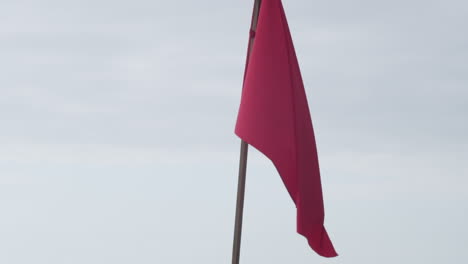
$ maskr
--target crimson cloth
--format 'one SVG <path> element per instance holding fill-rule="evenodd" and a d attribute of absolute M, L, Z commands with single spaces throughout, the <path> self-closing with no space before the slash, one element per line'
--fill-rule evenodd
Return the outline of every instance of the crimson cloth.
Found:
<path fill-rule="evenodd" d="M 298 63 L 283 8 L 280 0 L 263 0 L 260 9 L 257 27 L 255 34 L 251 34 L 255 39 L 247 62 L 241 100 L 235 132 L 239 137 L 260 151 L 273 162 L 297 208 L 297 232 L 306 237 L 311 248 L 320 255 L 326 257 L 338 256 L 323 225 L 324 221 L 324 209 L 317 151 L 311 119 Z"/>

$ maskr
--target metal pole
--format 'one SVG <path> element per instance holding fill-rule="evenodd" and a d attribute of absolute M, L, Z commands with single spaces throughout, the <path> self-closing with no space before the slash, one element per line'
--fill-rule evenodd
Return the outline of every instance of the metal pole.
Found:
<path fill-rule="evenodd" d="M 245 141 L 241 140 L 240 160 L 239 167 L 239 173 L 238 184 L 236 209 L 235 224 L 234 236 L 232 258 L 232 264 L 239 264 L 240 254 L 241 237 L 242 227 L 243 212 L 244 202 L 245 186 L 246 176 L 247 156 L 248 150 L 248 145 Z"/>
<path fill-rule="evenodd" d="M 237 193 L 236 212 L 233 245 L 232 260 L 232 264 L 239 264 L 240 256 L 241 237 L 242 229 L 243 212 L 244 204 L 245 189 L 246 175 L 247 159 L 248 151 L 248 144 L 243 140 L 241 140 L 240 158 L 239 167 L 238 188 Z M 258 18 L 260 7 L 261 0 L 255 0 L 254 8 L 252 18 L 251 29 L 254 33 L 257 26 Z M 248 60 L 253 44 L 255 35 L 253 34 L 250 35 L 247 57 Z"/>

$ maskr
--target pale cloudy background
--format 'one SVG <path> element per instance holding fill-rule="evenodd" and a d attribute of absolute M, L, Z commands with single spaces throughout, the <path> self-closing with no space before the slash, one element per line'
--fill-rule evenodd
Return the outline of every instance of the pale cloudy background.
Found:
<path fill-rule="evenodd" d="M 203 1 L 93 0 L 69 1 L 0 0 L 0 263 L 10 264 L 195 263 L 211 264 L 230 263 L 238 161 L 239 141 L 233 133 L 240 92 L 253 1 Z M 468 4 L 462 0 L 415 0 L 373 1 L 367 0 L 301 1 L 283 0 L 304 76 L 318 142 L 326 204 L 326 225 L 341 257 L 324 260 L 311 251 L 303 238 L 295 233 L 295 209 L 271 163 L 251 148 L 248 171 L 242 263 L 292 263 L 431 264 L 468 262 L 468 65 Z"/>

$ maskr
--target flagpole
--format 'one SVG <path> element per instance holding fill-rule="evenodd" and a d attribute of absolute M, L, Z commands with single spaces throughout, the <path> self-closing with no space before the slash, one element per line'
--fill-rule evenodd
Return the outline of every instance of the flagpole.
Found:
<path fill-rule="evenodd" d="M 247 164 L 248 148 L 248 144 L 243 140 L 241 140 L 238 183 L 237 195 L 236 210 L 235 220 L 234 235 L 233 243 L 232 260 L 232 264 L 239 264 L 242 228 L 243 213 L 245 192 L 246 172 Z M 251 28 L 251 33 L 255 32 L 257 25 L 260 8 L 261 0 L 255 0 L 253 13 L 252 17 Z M 249 45 L 248 47 L 247 58 L 248 59 L 253 45 L 255 34 L 250 34 Z"/>

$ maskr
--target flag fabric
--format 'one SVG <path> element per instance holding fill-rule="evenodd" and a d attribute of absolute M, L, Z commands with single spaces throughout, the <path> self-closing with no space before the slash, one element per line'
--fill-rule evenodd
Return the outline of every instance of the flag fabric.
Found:
<path fill-rule="evenodd" d="M 312 249 L 320 255 L 326 257 L 333 257 L 337 254 L 324 227 L 324 209 L 317 151 L 311 119 L 299 67 L 281 0 L 262 0 L 259 13 L 256 31 L 251 34 L 255 38 L 247 61 L 242 92 L 242 96 L 235 129 L 235 133 L 243 140 L 260 151 L 272 161 L 280 175 L 297 209 L 297 232 L 307 238 L 308 243 Z"/>

